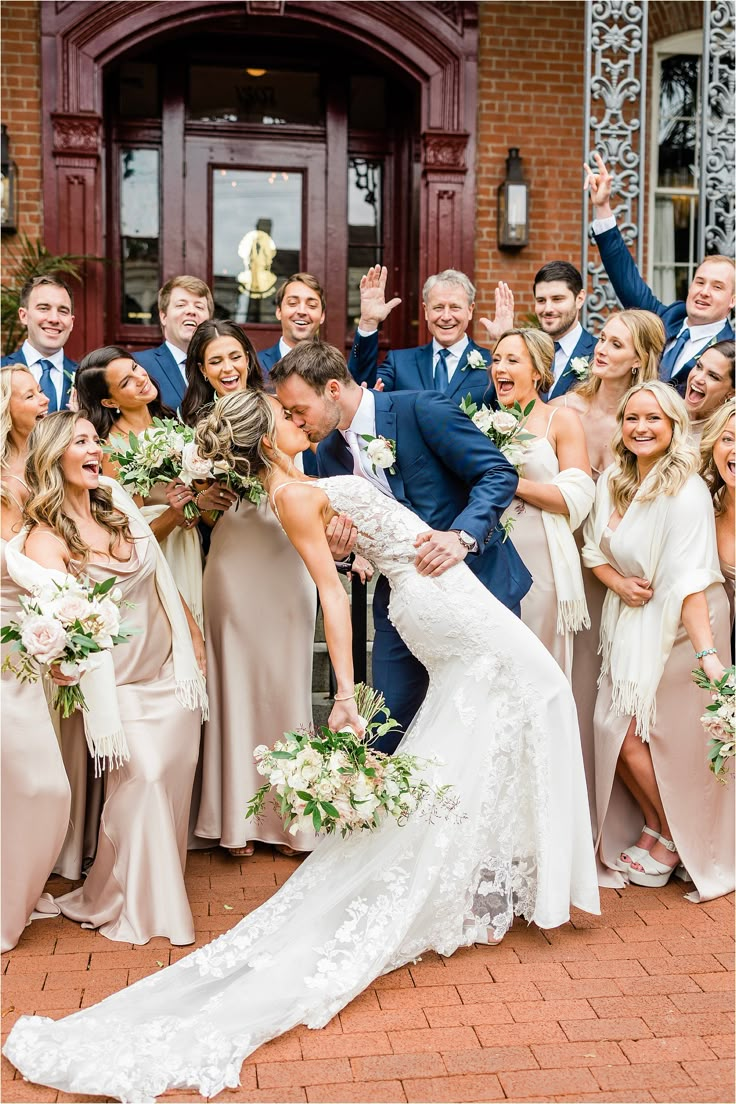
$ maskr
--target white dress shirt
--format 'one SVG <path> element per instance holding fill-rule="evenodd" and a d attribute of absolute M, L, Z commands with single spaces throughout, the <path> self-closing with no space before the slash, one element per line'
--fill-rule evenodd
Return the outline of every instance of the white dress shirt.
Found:
<path fill-rule="evenodd" d="M 560 347 L 555 352 L 553 367 L 555 384 L 557 383 L 565 368 L 583 332 L 581 324 L 578 322 L 569 332 L 556 340 Z"/>
<path fill-rule="evenodd" d="M 284 357 L 294 348 L 287 343 L 282 336 L 279 340 L 279 350 L 280 360 Z"/>
<path fill-rule="evenodd" d="M 173 357 L 179 369 L 184 380 L 187 380 L 185 367 L 187 358 L 187 353 L 167 340 L 166 339 L 165 344 Z"/>
<path fill-rule="evenodd" d="M 673 377 L 684 364 L 704 351 L 724 326 L 726 319 L 703 325 L 689 325 L 686 318 L 678 332 L 672 340 L 666 344 L 668 349 L 677 340 L 685 327 L 689 330 L 689 336 L 678 356 L 671 373 Z"/>
<path fill-rule="evenodd" d="M 448 376 L 448 383 L 450 382 L 463 354 L 469 343 L 468 334 L 464 334 L 460 340 L 448 348 L 449 355 L 446 359 L 447 372 Z M 437 364 L 440 350 L 445 347 L 440 344 L 434 337 L 432 343 L 432 361 L 433 375 Z"/>
<path fill-rule="evenodd" d="M 367 456 L 366 449 L 368 443 L 360 435 L 365 434 L 376 437 L 375 404 L 374 395 L 370 389 L 364 388 L 362 392 L 360 404 L 348 429 L 340 431 L 349 447 L 354 461 L 353 474 L 366 478 L 379 488 L 382 492 L 390 497 L 394 497 L 384 470 L 380 468 L 374 469 Z"/>
<path fill-rule="evenodd" d="M 57 402 L 57 409 L 61 409 L 61 403 L 64 373 L 63 367 L 64 361 L 63 348 L 48 356 L 37 351 L 26 338 L 22 347 L 23 356 L 36 381 L 40 385 L 42 369 L 38 363 L 42 360 L 47 360 L 53 365 L 50 376 L 56 392 Z"/>

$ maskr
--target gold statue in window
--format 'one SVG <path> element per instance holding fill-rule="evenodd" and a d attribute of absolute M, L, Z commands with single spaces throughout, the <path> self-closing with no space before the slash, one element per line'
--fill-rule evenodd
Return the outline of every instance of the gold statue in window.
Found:
<path fill-rule="evenodd" d="M 244 270 L 238 274 L 238 281 L 241 292 L 249 294 L 254 299 L 267 298 L 274 294 L 278 277 L 270 270 L 277 252 L 274 241 L 268 233 L 260 228 L 246 232 L 238 247 L 238 254 L 244 264 Z"/>

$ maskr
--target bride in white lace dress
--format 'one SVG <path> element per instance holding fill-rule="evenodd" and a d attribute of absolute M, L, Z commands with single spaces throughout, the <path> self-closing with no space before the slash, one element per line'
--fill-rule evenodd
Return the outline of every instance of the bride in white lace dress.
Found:
<path fill-rule="evenodd" d="M 417 574 L 413 540 L 427 526 L 414 514 L 360 477 L 340 476 L 308 482 L 291 463 L 308 441 L 273 399 L 249 390 L 221 399 L 198 431 L 201 452 L 226 457 L 242 470 L 261 469 L 284 528 L 304 558 L 321 592 L 329 649 L 338 676 L 338 698 L 329 721 L 333 727 L 350 723 L 361 729 L 353 698 L 349 614 L 346 597 L 333 566 L 323 529 L 335 512 L 349 513 L 359 531 L 357 550 L 390 579 L 390 615 L 401 635 L 430 673 L 428 694 L 400 747 L 417 755 L 442 758 L 436 779 L 453 785 L 460 815 L 449 819 L 417 816 L 402 828 L 390 819 L 377 831 L 327 838 L 271 899 L 221 937 L 164 970 L 64 1020 L 23 1016 L 12 1029 L 4 1052 L 27 1079 L 75 1094 L 105 1094 L 124 1101 L 150 1101 L 169 1088 L 194 1088 L 207 1097 L 238 1086 L 241 1063 L 259 1045 L 299 1024 L 320 1028 L 378 976 L 404 965 L 431 948 L 444 956 L 473 941 L 500 940 L 518 915 L 547 929 L 567 921 L 571 904 L 597 914 L 599 903 L 575 707 L 567 681 L 542 644 L 460 563 L 436 578 Z"/>

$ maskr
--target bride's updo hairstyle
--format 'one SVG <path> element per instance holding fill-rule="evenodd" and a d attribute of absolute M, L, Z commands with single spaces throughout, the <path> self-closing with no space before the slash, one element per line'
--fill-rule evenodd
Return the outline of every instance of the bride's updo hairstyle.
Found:
<path fill-rule="evenodd" d="M 59 535 L 75 558 L 86 564 L 91 550 L 83 540 L 76 524 L 64 511 L 66 487 L 61 464 L 64 454 L 74 439 L 77 421 L 87 420 L 86 414 L 65 410 L 48 415 L 37 424 L 29 438 L 25 477 L 29 493 L 24 509 L 24 519 L 31 528 L 40 525 L 46 525 Z M 111 556 L 121 541 L 131 539 L 127 517 L 113 508 L 111 491 L 106 487 L 100 486 L 89 491 L 91 512 L 96 521 L 109 535 L 108 550 Z"/>
<path fill-rule="evenodd" d="M 219 398 L 196 426 L 195 440 L 198 453 L 205 459 L 226 461 L 240 475 L 247 478 L 257 476 L 272 469 L 273 463 L 263 446 L 263 439 L 266 435 L 275 446 L 276 421 L 272 405 L 264 392 L 260 390 L 245 390 Z"/>

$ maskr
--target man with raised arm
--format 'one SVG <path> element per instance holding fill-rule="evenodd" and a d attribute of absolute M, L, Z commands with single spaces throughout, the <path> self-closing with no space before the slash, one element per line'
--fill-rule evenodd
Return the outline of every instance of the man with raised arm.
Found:
<path fill-rule="evenodd" d="M 706 256 L 697 268 L 686 299 L 666 305 L 659 300 L 642 278 L 619 230 L 610 204 L 612 177 L 600 155 L 595 153 L 597 175 L 585 164 L 586 178 L 585 187 L 590 191 L 594 212 L 593 229 L 604 267 L 619 300 L 626 309 L 645 309 L 657 314 L 663 321 L 668 341 L 660 365 L 660 378 L 672 384 L 683 395 L 688 376 L 702 351 L 715 342 L 733 338 L 734 333 L 728 318 L 735 301 L 734 260 L 722 255 Z"/>

